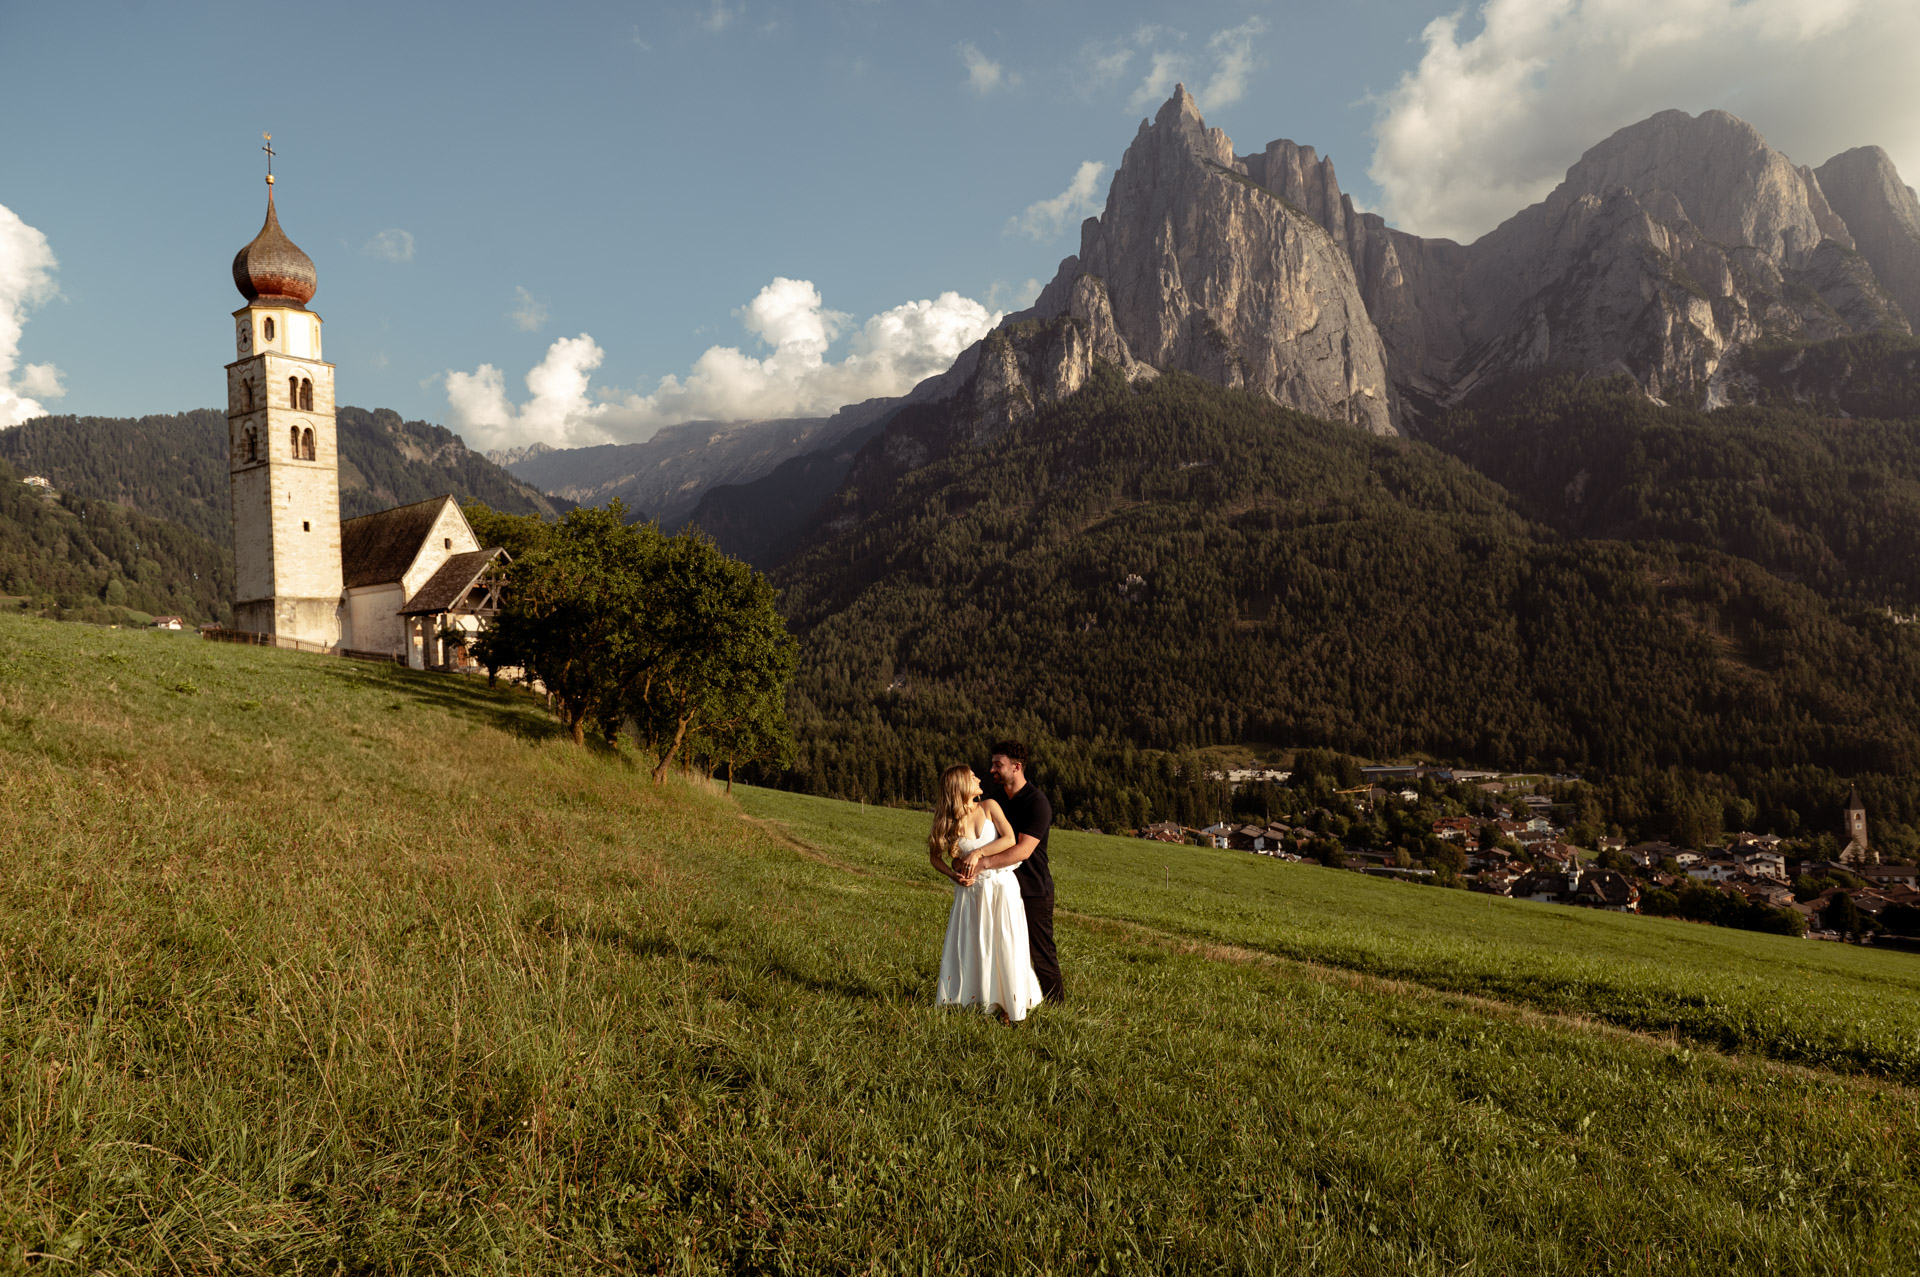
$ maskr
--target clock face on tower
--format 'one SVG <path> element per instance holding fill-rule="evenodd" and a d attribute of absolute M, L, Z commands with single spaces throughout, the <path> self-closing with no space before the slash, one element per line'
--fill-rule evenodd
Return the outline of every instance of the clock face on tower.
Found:
<path fill-rule="evenodd" d="M 241 351 L 245 351 L 250 346 L 251 326 L 247 319 L 243 319 L 237 322 L 237 342 Z"/>

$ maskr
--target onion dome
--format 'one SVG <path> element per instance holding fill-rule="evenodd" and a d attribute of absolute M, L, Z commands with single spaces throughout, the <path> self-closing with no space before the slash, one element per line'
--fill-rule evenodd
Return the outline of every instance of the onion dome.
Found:
<path fill-rule="evenodd" d="M 259 234 L 237 254 L 233 262 L 233 277 L 238 290 L 248 301 L 302 307 L 317 291 L 317 274 L 312 260 L 288 239 L 277 221 L 272 190 L 269 186 L 269 200 L 265 221 Z"/>

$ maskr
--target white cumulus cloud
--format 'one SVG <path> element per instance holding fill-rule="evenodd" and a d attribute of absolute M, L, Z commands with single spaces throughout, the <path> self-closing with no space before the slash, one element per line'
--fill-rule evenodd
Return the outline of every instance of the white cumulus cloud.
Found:
<path fill-rule="evenodd" d="M 415 252 L 415 238 L 410 232 L 399 228 L 389 228 L 378 233 L 366 244 L 363 251 L 369 256 L 393 262 L 403 262 L 412 260 Z"/>
<path fill-rule="evenodd" d="M 967 70 L 969 84 L 976 92 L 985 95 L 1003 87 L 1010 88 L 1018 85 L 1018 76 L 1008 73 L 1002 64 L 991 60 L 973 42 L 959 44 L 956 51 Z"/>
<path fill-rule="evenodd" d="M 1088 160 L 1080 164 L 1067 188 L 1058 195 L 1034 203 L 1007 222 L 1005 233 L 1021 232 L 1040 242 L 1055 238 L 1066 227 L 1099 210 L 1099 182 L 1107 167 L 1104 162 Z"/>
<path fill-rule="evenodd" d="M 16 371 L 21 340 L 28 313 L 58 295 L 53 273 L 59 265 L 44 234 L 0 204 L 0 428 L 13 425 L 47 413 L 42 401 L 63 396 L 59 370 L 50 363 L 28 364 Z"/>
<path fill-rule="evenodd" d="M 1153 50 L 1149 56 L 1149 69 L 1129 100 L 1129 108 L 1136 111 L 1153 109 L 1166 99 L 1190 66 L 1189 57 L 1177 50 Z"/>
<path fill-rule="evenodd" d="M 1470 240 L 1551 190 L 1583 151 L 1618 129 L 1663 109 L 1724 109 L 1744 118 L 1797 162 L 1816 166 L 1843 149 L 1873 143 L 1887 148 L 1911 184 L 1920 165 L 1920 99 L 1911 92 L 1913 56 L 1920 47 L 1920 5 L 1863 0 L 1490 0 L 1478 9 L 1479 31 L 1470 31 L 1463 12 L 1436 19 L 1424 29 L 1422 59 L 1380 103 L 1370 175 L 1382 190 L 1382 213 L 1409 232 Z"/>
<path fill-rule="evenodd" d="M 691 420 L 745 420 L 822 415 L 867 398 L 901 394 L 926 377 L 945 370 L 963 349 L 986 334 L 1002 315 L 950 291 L 930 300 L 908 302 L 875 315 L 854 330 L 851 316 L 828 309 L 812 282 L 777 277 L 735 315 L 767 351 L 759 355 L 717 344 L 704 352 L 684 375 L 667 375 L 647 394 L 593 386 L 591 374 L 604 362 L 605 350 L 588 334 L 555 340 L 542 362 L 524 377 L 529 398 L 517 404 L 507 393 L 505 372 L 491 364 L 447 373 L 448 425 L 481 449 L 542 441 L 560 447 L 642 440 L 664 425 Z M 837 362 L 828 358 L 831 347 L 846 335 L 847 351 Z"/>

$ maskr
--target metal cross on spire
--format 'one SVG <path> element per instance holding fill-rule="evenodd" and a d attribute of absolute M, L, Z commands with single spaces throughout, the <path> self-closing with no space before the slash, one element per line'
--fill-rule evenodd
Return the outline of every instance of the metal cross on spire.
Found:
<path fill-rule="evenodd" d="M 271 133 L 262 133 L 266 143 L 261 149 L 267 154 L 267 175 L 266 180 L 269 185 L 273 185 L 273 177 L 271 169 L 272 159 L 276 153 L 271 146 Z"/>

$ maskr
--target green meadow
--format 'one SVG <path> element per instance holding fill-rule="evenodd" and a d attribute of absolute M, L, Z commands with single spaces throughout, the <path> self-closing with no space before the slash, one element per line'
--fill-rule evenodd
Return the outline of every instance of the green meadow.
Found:
<path fill-rule="evenodd" d="M 1090 925 L 1131 923 L 1192 942 L 1228 945 L 1607 1023 L 1712 1047 L 1920 1084 L 1920 955 L 1754 933 L 1685 922 L 1531 903 L 1358 875 L 1235 852 L 1059 831 L 1049 839 L 1061 907 Z M 925 836 L 926 816 L 769 791 L 740 790 L 744 810 L 780 822 L 815 843 L 837 847 L 850 864 L 906 883 L 927 877 L 925 862 L 900 855 Z"/>
<path fill-rule="evenodd" d="M 1499 901 L 1248 857 L 1062 833 L 1053 848 L 1071 1000 L 1014 1029 L 930 1004 L 948 896 L 925 863 L 922 816 L 685 780 L 655 788 L 634 756 L 571 746 L 538 700 L 474 681 L 164 635 L 0 617 L 0 1272 L 743 1272 L 1882 1273 L 1915 1271 L 1920 1244 L 1920 958 Z"/>

